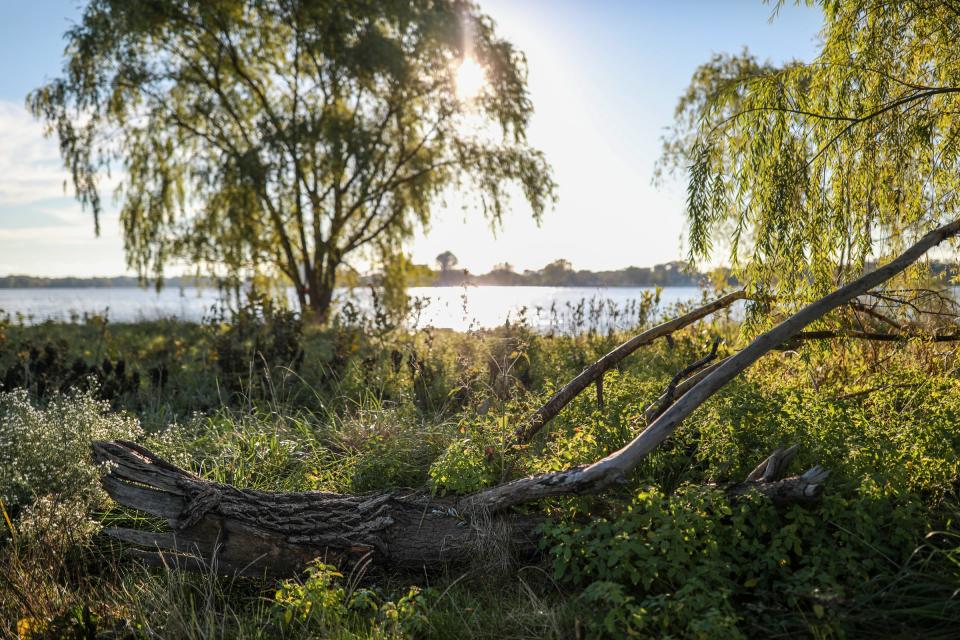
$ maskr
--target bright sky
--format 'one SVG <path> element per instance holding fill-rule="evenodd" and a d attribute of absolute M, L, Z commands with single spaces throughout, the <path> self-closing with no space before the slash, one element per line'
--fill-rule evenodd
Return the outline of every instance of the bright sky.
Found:
<path fill-rule="evenodd" d="M 820 19 L 819 10 L 789 5 L 770 23 L 771 6 L 758 0 L 480 0 L 481 7 L 497 22 L 500 32 L 528 55 L 530 89 L 536 110 L 529 133 L 530 141 L 545 152 L 559 184 L 560 203 L 537 227 L 521 199 L 496 236 L 478 213 L 464 213 L 452 196 L 448 208 L 437 211 L 431 229 L 417 236 L 412 246 L 415 261 L 433 264 L 434 256 L 448 249 L 457 254 L 461 266 L 479 273 L 500 262 L 511 262 L 517 269 L 538 268 L 556 258 L 567 258 L 577 267 L 597 270 L 658 264 L 683 257 L 684 192 L 681 183 L 654 188 L 651 179 L 663 129 L 671 123 L 674 105 L 696 66 L 716 52 L 735 52 L 746 46 L 760 57 L 777 62 L 813 58 Z M 26 93 L 59 73 L 63 46 L 62 33 L 80 17 L 79 0 L 4 1 L 0 33 L 0 59 L 6 61 L 0 77 L 0 275 L 86 276 L 126 274 L 116 208 L 107 209 L 100 238 L 95 237 L 92 218 L 63 188 L 66 178 L 54 139 L 47 139 L 23 107 Z"/>

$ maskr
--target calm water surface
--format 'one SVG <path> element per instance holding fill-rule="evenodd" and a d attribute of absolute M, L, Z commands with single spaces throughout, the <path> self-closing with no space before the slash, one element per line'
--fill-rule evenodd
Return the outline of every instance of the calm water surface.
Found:
<path fill-rule="evenodd" d="M 522 315 L 531 325 L 542 329 L 569 330 L 579 316 L 590 322 L 592 311 L 594 326 L 628 322 L 622 313 L 655 289 L 646 287 L 615 287 L 605 288 L 571 287 L 486 286 L 482 287 L 416 287 L 409 290 L 411 296 L 422 299 L 425 305 L 413 324 L 419 328 L 429 326 L 461 330 L 499 326 L 506 321 L 516 322 Z M 14 320 L 31 324 L 47 320 L 76 321 L 93 314 L 105 315 L 113 322 L 130 322 L 171 318 L 201 322 L 220 300 L 220 293 L 214 288 L 168 288 L 158 292 L 152 289 L 130 288 L 39 288 L 35 289 L 0 289 L 0 309 Z M 697 287 L 669 287 L 662 290 L 659 311 L 677 303 L 699 300 L 702 294 Z M 340 305 L 349 297 L 361 309 L 370 309 L 369 291 L 357 290 L 351 293 L 344 290 L 337 295 Z"/>

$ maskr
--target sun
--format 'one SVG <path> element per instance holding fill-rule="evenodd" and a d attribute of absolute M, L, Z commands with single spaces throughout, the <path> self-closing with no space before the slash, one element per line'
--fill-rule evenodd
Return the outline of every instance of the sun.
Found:
<path fill-rule="evenodd" d="M 456 93 L 459 99 L 465 101 L 471 100 L 479 96 L 482 92 L 487 83 L 486 72 L 481 64 L 471 57 L 465 57 L 456 71 Z"/>

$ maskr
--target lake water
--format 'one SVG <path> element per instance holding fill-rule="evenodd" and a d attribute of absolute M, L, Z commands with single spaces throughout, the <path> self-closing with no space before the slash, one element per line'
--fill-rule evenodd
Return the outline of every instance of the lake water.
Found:
<path fill-rule="evenodd" d="M 416 287 L 409 290 L 410 295 L 423 301 L 425 306 L 412 323 L 418 328 L 430 326 L 460 330 L 496 327 L 507 321 L 516 322 L 522 315 L 531 326 L 546 330 L 571 331 L 578 322 L 601 329 L 611 326 L 630 326 L 631 314 L 635 319 L 638 302 L 655 290 L 648 287 L 615 287 L 605 288 L 571 287 L 485 286 L 481 287 Z M 111 322 L 119 323 L 170 318 L 200 322 L 220 300 L 220 293 L 214 288 L 166 288 L 158 293 L 154 289 L 119 288 L 66 288 L 0 289 L 0 310 L 16 322 L 31 324 L 47 320 L 82 321 L 85 315 L 106 315 Z M 667 287 L 662 290 L 658 309 L 662 311 L 677 303 L 702 299 L 702 292 L 696 287 Z M 371 304 L 370 291 L 359 289 L 352 292 L 338 291 L 338 301 L 341 305 L 349 297 L 359 309 L 370 310 Z"/>

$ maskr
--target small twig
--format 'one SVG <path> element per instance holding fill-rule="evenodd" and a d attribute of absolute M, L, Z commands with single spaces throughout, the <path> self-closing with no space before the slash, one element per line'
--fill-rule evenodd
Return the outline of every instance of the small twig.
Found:
<path fill-rule="evenodd" d="M 890 333 L 849 330 L 818 330 L 814 331 L 802 331 L 793 336 L 778 348 L 782 349 L 789 348 L 791 343 L 801 340 L 821 340 L 839 338 L 859 339 L 866 340 L 892 342 L 905 342 L 909 340 L 914 340 L 934 342 L 949 342 L 960 341 L 960 332 L 937 334 L 913 333 Z"/>
<path fill-rule="evenodd" d="M 664 393 L 656 404 L 647 409 L 643 415 L 648 423 L 664 412 L 675 400 L 677 387 L 681 380 L 693 374 L 711 362 L 716 358 L 718 347 L 721 341 L 721 337 L 717 337 L 713 342 L 710 352 L 705 356 L 692 363 L 676 374 L 668 384 Z"/>
<path fill-rule="evenodd" d="M 856 311 L 859 311 L 873 318 L 898 330 L 902 330 L 904 326 L 883 314 L 875 310 L 875 308 L 852 300 L 849 306 Z"/>

